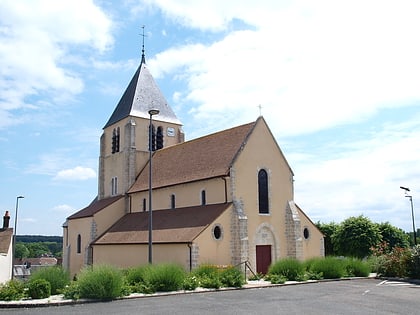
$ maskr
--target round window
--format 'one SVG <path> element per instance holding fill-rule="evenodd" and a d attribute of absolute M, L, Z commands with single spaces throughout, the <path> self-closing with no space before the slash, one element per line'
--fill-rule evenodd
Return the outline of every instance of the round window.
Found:
<path fill-rule="evenodd" d="M 214 239 L 219 240 L 221 239 L 222 235 L 222 230 L 220 225 L 216 225 L 215 227 L 214 225 L 213 231 L 213 235 Z"/>
<path fill-rule="evenodd" d="M 308 239 L 310 235 L 309 230 L 309 229 L 305 227 L 303 231 L 304 238 L 307 239 Z"/>

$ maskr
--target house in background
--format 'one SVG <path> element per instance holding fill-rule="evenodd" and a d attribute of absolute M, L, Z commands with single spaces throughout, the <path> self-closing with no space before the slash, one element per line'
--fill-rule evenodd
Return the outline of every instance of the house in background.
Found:
<path fill-rule="evenodd" d="M 13 241 L 13 229 L 9 227 L 10 216 L 7 210 L 3 218 L 3 226 L 0 230 L 0 284 L 6 282 L 10 280 L 12 275 L 12 267 L 13 245 L 12 247 Z"/>
<path fill-rule="evenodd" d="M 263 117 L 259 117 L 256 121 L 185 142 L 181 123 L 167 103 L 147 68 L 143 54 L 140 65 L 110 118 L 104 127 L 100 142 L 98 194 L 91 204 L 68 217 L 63 227 L 63 264 L 74 276 L 86 265 L 107 263 L 122 267 L 148 264 L 149 170 L 149 130 L 152 136 L 153 235 L 153 263 L 171 262 L 180 264 L 191 270 L 201 264 L 233 265 L 248 262 L 254 271 L 265 273 L 272 262 L 285 257 L 303 259 L 324 255 L 324 242 L 322 234 L 294 201 L 293 173 Z M 150 109 L 159 109 L 159 114 L 153 117 L 153 124 L 150 131 Z"/>

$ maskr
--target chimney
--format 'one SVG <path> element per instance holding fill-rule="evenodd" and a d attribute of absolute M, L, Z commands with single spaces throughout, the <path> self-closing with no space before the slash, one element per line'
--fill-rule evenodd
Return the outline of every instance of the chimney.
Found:
<path fill-rule="evenodd" d="M 9 212 L 10 211 L 6 211 L 6 212 L 3 218 L 3 229 L 5 229 L 9 228 L 10 217 Z"/>

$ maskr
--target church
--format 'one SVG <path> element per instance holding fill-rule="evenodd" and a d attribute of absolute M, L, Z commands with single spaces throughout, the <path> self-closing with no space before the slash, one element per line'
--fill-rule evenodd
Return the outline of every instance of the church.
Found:
<path fill-rule="evenodd" d="M 294 257 L 301 260 L 324 255 L 324 239 L 322 234 L 299 206 L 294 202 L 293 172 L 263 117 L 258 117 L 255 121 L 185 142 L 181 122 L 168 104 L 147 67 L 143 50 L 142 58 L 139 66 L 111 116 L 104 126 L 101 138 L 98 174 L 98 194 L 88 206 L 69 216 L 63 226 L 63 266 L 76 276 L 85 265 L 109 264 L 124 268 L 143 264 L 168 262 L 180 264 L 187 270 L 191 270 L 202 264 L 229 265 L 237 266 L 246 262 L 254 272 L 266 273 L 270 264 L 281 258 Z"/>

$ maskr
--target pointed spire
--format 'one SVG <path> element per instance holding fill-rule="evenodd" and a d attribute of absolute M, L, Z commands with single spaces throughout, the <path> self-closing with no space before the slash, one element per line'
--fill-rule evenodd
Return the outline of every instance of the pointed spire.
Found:
<path fill-rule="evenodd" d="M 144 24 L 142 27 L 142 55 L 141 61 L 142 65 L 144 62 L 144 64 L 146 63 L 145 58 L 145 47 L 144 43 L 145 41 L 145 37 L 146 35 L 144 34 L 145 26 Z"/>

